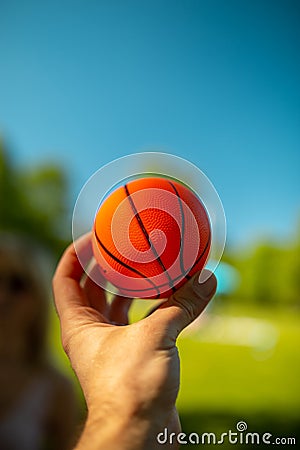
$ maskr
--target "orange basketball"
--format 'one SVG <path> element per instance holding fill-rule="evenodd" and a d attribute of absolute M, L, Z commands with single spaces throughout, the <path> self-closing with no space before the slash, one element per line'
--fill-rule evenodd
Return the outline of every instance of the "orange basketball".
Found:
<path fill-rule="evenodd" d="M 210 249 L 211 239 L 211 233 L 210 222 L 205 207 L 193 191 L 181 183 L 167 178 L 150 177 L 137 179 L 119 187 L 108 196 L 100 207 L 95 217 L 93 239 L 93 251 L 100 270 L 107 280 L 113 284 L 123 296 L 146 298 L 160 298 L 167 297 L 184 283 L 196 272 L 203 268 L 207 260 Z"/>

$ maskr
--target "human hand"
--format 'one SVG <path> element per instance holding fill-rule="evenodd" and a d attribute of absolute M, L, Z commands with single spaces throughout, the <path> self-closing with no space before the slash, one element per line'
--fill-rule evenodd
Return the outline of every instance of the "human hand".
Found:
<path fill-rule="evenodd" d="M 179 388 L 179 359 L 176 344 L 176 338 L 183 329 L 198 317 L 214 294 L 216 289 L 216 280 L 213 274 L 204 283 L 198 284 L 198 273 L 150 315 L 138 322 L 128 325 L 128 313 L 132 300 L 116 296 L 110 305 L 107 301 L 105 291 L 89 278 L 82 282 L 84 272 L 72 243 L 65 252 L 57 268 L 53 281 L 55 301 L 61 325 L 62 343 L 80 383 L 87 403 L 88 416 L 84 431 L 76 448 L 88 450 L 100 449 L 121 450 L 154 450 L 160 447 L 156 439 L 158 433 L 166 427 L 171 432 L 180 433 L 180 424 L 175 404 Z M 87 235 L 79 240 L 76 248 L 78 252 L 84 252 L 87 258 L 92 256 L 91 236 Z M 177 448 L 176 443 L 170 448 Z"/>

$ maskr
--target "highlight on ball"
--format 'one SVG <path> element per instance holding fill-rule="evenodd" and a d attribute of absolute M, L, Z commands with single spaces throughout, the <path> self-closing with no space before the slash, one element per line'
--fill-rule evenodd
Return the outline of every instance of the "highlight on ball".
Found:
<path fill-rule="evenodd" d="M 220 261 L 225 244 L 226 234 L 226 225 L 223 207 L 217 192 L 207 177 L 194 165 L 188 161 L 170 154 L 155 152 L 145 152 L 126 156 L 112 162 L 96 171 L 84 185 L 77 199 L 73 213 L 72 230 L 75 247 L 79 260 L 87 275 L 97 284 L 111 293 L 133 298 L 165 298 L 174 292 L 192 276 L 206 266 L 213 272 Z M 93 257 L 88 261 L 76 246 L 77 238 L 92 230 Z"/>

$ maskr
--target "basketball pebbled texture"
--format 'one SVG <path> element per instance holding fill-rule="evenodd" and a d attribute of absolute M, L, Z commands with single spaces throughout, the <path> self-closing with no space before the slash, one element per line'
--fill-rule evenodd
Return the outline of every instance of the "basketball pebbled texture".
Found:
<path fill-rule="evenodd" d="M 109 195 L 100 207 L 95 217 L 93 239 L 93 251 L 100 270 L 106 279 L 114 285 L 123 296 L 146 298 L 163 298 L 167 297 L 184 283 L 195 273 L 203 268 L 208 258 L 211 242 L 211 229 L 209 219 L 205 207 L 195 193 L 184 185 L 171 179 L 154 177 L 135 179 L 118 188 Z"/>

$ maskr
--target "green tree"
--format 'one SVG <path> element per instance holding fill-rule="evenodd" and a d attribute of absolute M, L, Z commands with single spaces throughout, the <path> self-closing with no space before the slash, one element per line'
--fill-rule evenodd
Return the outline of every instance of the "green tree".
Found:
<path fill-rule="evenodd" d="M 29 168 L 17 168 L 5 149 L 4 143 L 0 141 L 0 229 L 2 230 L 22 233 L 34 237 L 36 241 L 49 248 L 55 257 L 59 256 L 66 244 L 70 239 L 70 226 L 68 225 L 69 215 L 67 192 L 67 180 L 64 171 L 57 165 L 51 164 Z"/>
<path fill-rule="evenodd" d="M 262 306 L 272 305 L 289 306 L 300 306 L 300 261 L 299 256 L 300 252 L 299 237 L 286 243 L 261 242 L 253 246 L 252 251 L 242 256 L 241 254 L 231 255 L 231 263 L 239 272 L 241 281 L 233 297 L 237 300 L 244 302 L 249 302 L 258 304 Z"/>

